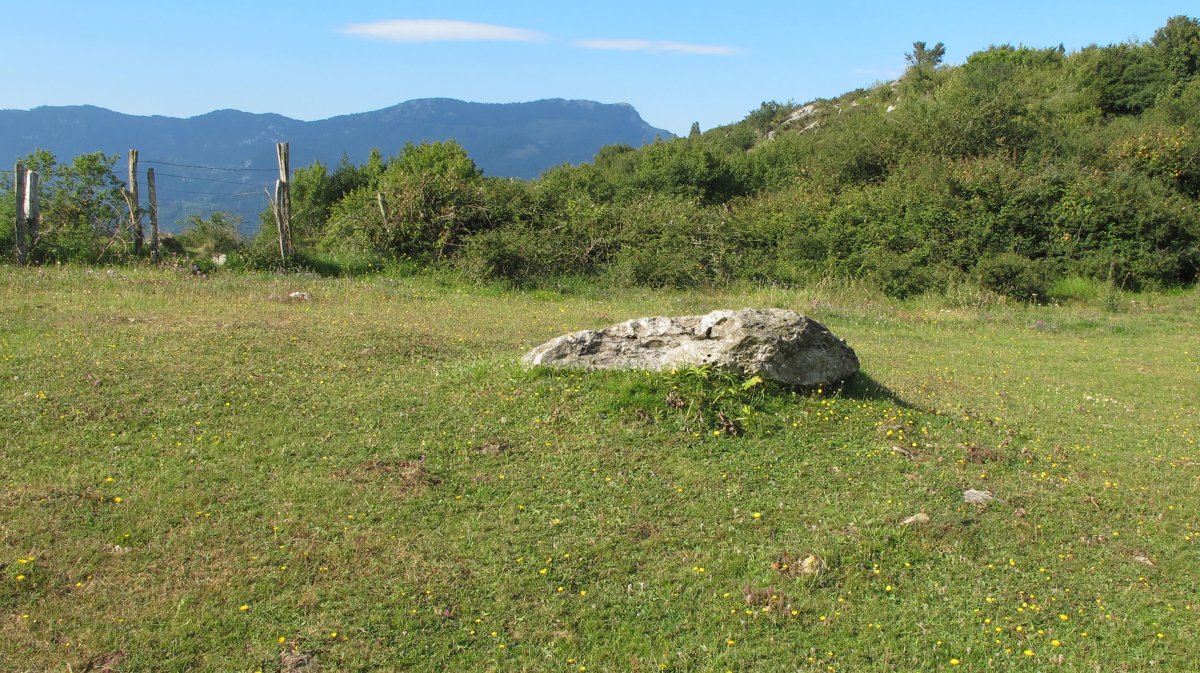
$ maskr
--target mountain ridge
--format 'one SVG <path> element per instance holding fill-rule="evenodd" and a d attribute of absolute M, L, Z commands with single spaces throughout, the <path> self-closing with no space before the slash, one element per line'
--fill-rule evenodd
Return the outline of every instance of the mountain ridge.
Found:
<path fill-rule="evenodd" d="M 602 146 L 617 144 L 639 146 L 674 135 L 650 125 L 628 104 L 557 98 L 515 103 L 479 103 L 447 98 L 425 98 L 405 101 L 384 108 L 308 121 L 295 119 L 279 114 L 220 109 L 188 117 L 128 114 L 93 105 L 40 106 L 27 110 L 0 109 L 0 156 L 15 160 L 41 148 L 52 152 L 61 163 L 88 152 L 124 155 L 129 148 L 137 148 L 144 162 L 172 164 L 169 176 L 159 182 L 161 216 L 167 226 L 186 216 L 222 210 L 234 212 L 251 225 L 266 205 L 258 196 L 275 179 L 268 172 L 276 166 L 274 143 L 289 141 L 293 169 L 319 161 L 333 167 L 344 157 L 362 163 L 373 148 L 390 157 L 409 143 L 456 140 L 488 176 L 530 179 L 554 166 L 590 161 Z M 222 182 L 202 169 L 181 167 L 178 163 L 249 171 L 240 177 L 221 173 Z"/>

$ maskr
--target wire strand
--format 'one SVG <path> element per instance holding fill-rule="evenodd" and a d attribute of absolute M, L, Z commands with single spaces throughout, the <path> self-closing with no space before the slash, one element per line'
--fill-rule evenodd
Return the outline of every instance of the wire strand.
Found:
<path fill-rule="evenodd" d="M 169 188 L 166 190 L 158 190 L 161 191 L 166 191 L 168 195 L 183 194 L 207 196 L 224 198 L 234 196 L 238 197 L 253 196 L 267 196 L 262 192 L 239 192 L 235 193 L 205 192 L 182 190 Z"/>
<path fill-rule="evenodd" d="M 216 167 L 192 164 L 175 163 L 157 160 L 150 160 L 142 159 L 141 162 L 145 163 L 198 169 L 239 172 L 277 172 L 279 169 L 249 168 Z"/>
<path fill-rule="evenodd" d="M 160 173 L 156 172 L 155 175 L 156 178 L 160 176 L 176 178 L 186 180 L 193 180 L 218 183 L 233 184 L 243 186 L 247 184 L 241 181 L 235 181 L 182 175 L 167 173 Z"/>

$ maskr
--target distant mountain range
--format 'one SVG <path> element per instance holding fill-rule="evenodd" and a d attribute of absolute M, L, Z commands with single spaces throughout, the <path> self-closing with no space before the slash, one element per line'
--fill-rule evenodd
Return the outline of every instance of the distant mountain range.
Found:
<path fill-rule="evenodd" d="M 589 161 L 602 146 L 613 144 L 642 145 L 673 134 L 650 126 L 628 104 L 604 104 L 591 101 L 554 99 L 512 104 L 481 104 L 449 99 L 418 99 L 379 110 L 307 122 L 276 115 L 221 110 L 189 118 L 128 115 L 93 106 L 41 107 L 30 110 L 0 110 L 0 159 L 7 165 L 39 148 L 49 150 L 63 163 L 78 155 L 97 151 L 123 155 L 116 172 L 125 175 L 124 155 L 130 148 L 138 149 L 143 168 L 155 167 L 162 220 L 166 229 L 190 214 L 206 215 L 219 209 L 242 215 L 249 230 L 257 226 L 257 215 L 266 205 L 264 189 L 274 187 L 275 142 L 289 142 L 293 170 L 319 160 L 333 170 L 344 155 L 357 164 L 365 161 L 372 148 L 378 148 L 386 157 L 394 155 L 408 142 L 455 140 L 464 147 L 486 175 L 529 179 L 556 165 Z"/>

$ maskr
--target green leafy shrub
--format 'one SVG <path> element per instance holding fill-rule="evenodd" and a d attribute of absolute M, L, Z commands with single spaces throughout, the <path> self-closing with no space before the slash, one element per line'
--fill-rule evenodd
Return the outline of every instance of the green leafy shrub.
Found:
<path fill-rule="evenodd" d="M 1009 252 L 981 259 L 975 269 L 979 282 L 986 288 L 1009 297 L 1025 301 L 1036 301 L 1039 297 L 1044 298 L 1046 293 L 1045 279 L 1041 269 L 1037 263 L 1019 254 Z"/>
<path fill-rule="evenodd" d="M 218 255 L 236 252 L 244 247 L 244 241 L 239 232 L 240 218 L 227 213 L 217 212 L 206 219 L 196 215 L 189 216 L 187 227 L 174 237 L 190 255 L 206 259 Z"/>

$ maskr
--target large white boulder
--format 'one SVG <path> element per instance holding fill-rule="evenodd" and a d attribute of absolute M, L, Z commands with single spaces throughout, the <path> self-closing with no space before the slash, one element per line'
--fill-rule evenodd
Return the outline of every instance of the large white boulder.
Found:
<path fill-rule="evenodd" d="M 631 320 L 599 330 L 584 330 L 560 336 L 533 349 L 521 359 L 526 365 L 588 369 L 631 369 L 664 370 L 708 365 L 744 376 L 758 376 L 792 386 L 813 387 L 832 384 L 849 378 L 859 370 L 859 362 L 853 349 L 819 323 L 793 311 L 780 309 L 717 310 L 704 316 L 648 317 Z"/>

